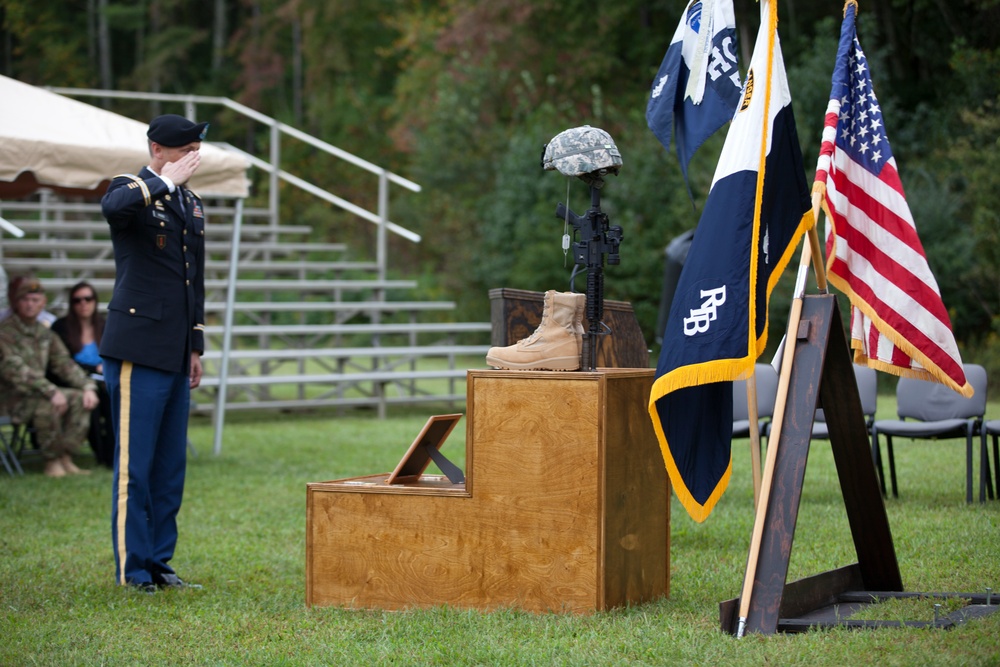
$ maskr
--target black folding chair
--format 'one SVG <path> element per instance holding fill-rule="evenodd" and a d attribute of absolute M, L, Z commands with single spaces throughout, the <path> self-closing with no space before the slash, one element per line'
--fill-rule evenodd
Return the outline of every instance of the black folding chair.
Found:
<path fill-rule="evenodd" d="M 987 456 L 987 440 L 989 436 L 992 436 L 993 461 L 994 471 L 993 479 L 996 479 L 997 487 L 997 497 L 1000 498 L 1000 444 L 997 443 L 1000 438 L 1000 420 L 992 420 L 984 423 L 981 429 L 981 437 L 982 441 L 981 446 L 983 458 Z M 989 468 L 987 464 L 986 468 L 987 478 L 987 489 L 990 500 L 994 498 L 993 491 L 993 483 L 989 476 Z"/>
<path fill-rule="evenodd" d="M 898 420 L 879 420 L 874 423 L 872 431 L 872 455 L 878 474 L 883 495 L 886 491 L 879 441 L 879 436 L 884 435 L 886 440 L 893 496 L 898 497 L 893 445 L 893 436 L 920 439 L 966 438 L 966 501 L 972 503 L 973 437 L 980 433 L 985 411 L 987 392 L 987 377 L 985 369 L 980 365 L 964 364 L 966 379 L 974 389 L 974 396 L 966 398 L 940 383 L 909 378 L 899 378 L 896 391 Z M 981 447 L 980 502 L 985 501 L 986 475 L 986 447 L 984 439 Z"/>
<path fill-rule="evenodd" d="M 28 429 L 22 425 L 13 423 L 9 416 L 0 416 L 0 461 L 10 475 L 25 474 L 19 460 L 20 455 L 24 448 L 24 442 L 28 435 Z"/>
<path fill-rule="evenodd" d="M 20 472 L 20 467 L 13 455 L 11 443 L 14 433 L 13 426 L 9 417 L 3 416 L 0 419 L 0 461 L 10 476 L 15 475 L 15 466 Z"/>

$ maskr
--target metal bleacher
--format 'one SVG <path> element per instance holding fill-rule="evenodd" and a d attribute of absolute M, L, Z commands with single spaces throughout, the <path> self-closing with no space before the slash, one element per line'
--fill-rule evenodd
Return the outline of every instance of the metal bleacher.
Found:
<path fill-rule="evenodd" d="M 206 200 L 206 347 L 203 385 L 192 395 L 196 412 L 212 412 L 222 403 L 225 410 L 304 409 L 335 406 L 373 408 L 384 418 L 389 406 L 435 402 L 450 404 L 464 401 L 466 368 L 483 366 L 490 337 L 490 322 L 452 322 L 455 302 L 423 300 L 416 280 L 393 277 L 384 236 L 390 231 L 419 242 L 419 236 L 389 223 L 387 207 L 360 217 L 378 223 L 377 248 L 351 249 L 304 225 L 283 224 L 278 215 L 278 184 L 312 191 L 297 178 L 256 157 L 250 163 L 267 171 L 271 193 L 267 209 L 243 209 L 234 294 L 229 294 L 236 207 L 224 200 Z M 24 201 L 0 201 L 0 216 L 25 232 L 21 239 L 0 233 L 0 261 L 9 276 L 31 273 L 41 278 L 50 298 L 50 309 L 60 315 L 66 308 L 66 288 L 85 279 L 99 291 L 103 308 L 110 299 L 115 278 L 109 230 L 97 202 L 63 198 L 44 189 Z M 273 137 L 288 134 L 302 141 L 301 133 L 252 111 L 253 120 L 269 123 Z M 222 371 L 226 305 L 232 300 L 227 373 Z M 197 102 L 244 108 L 223 99 L 182 97 L 191 117 Z M 379 170 L 379 202 L 389 201 L 382 190 L 395 176 Z M 320 198 L 354 214 L 351 206 L 337 204 L 338 197 L 328 194 Z M 111 91 L 56 90 L 65 94 L 107 93 Z M 221 401 L 218 392 L 223 376 L 227 390 Z"/>

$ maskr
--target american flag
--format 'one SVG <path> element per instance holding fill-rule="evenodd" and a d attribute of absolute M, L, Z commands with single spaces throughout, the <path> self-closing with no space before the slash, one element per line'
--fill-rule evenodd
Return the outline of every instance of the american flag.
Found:
<path fill-rule="evenodd" d="M 848 295 L 852 305 L 851 332 L 856 362 L 893 374 L 939 381 L 968 397 L 972 394 L 936 280 L 930 270 L 910 212 L 884 126 L 882 112 L 874 91 L 868 62 L 856 35 L 854 4 L 848 4 L 845 13 L 813 192 L 825 192 L 824 208 L 830 225 L 827 234 L 827 269 L 829 281 Z"/>

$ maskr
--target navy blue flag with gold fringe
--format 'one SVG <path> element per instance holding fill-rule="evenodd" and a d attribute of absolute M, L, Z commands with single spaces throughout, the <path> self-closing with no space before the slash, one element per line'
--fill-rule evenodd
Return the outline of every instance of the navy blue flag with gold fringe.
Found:
<path fill-rule="evenodd" d="M 706 204 L 673 299 L 648 408 L 673 487 L 684 508 L 697 522 L 705 521 L 726 488 L 731 475 L 732 381 L 749 377 L 767 342 L 767 305 L 772 291 L 803 233 L 814 225 L 810 199 L 777 32 L 776 12 L 770 0 L 762 1 L 762 22 L 739 106 L 729 130 Z"/>

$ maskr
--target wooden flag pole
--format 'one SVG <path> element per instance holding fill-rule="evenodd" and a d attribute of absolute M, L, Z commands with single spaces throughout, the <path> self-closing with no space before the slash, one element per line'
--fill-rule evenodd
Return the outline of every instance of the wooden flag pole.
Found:
<path fill-rule="evenodd" d="M 769 438 L 766 459 L 762 479 L 761 494 L 757 504 L 755 519 L 747 565 L 740 601 L 737 637 L 743 637 L 750 604 L 751 593 L 756 574 L 757 564 L 777 453 L 780 442 L 781 428 L 788 390 L 795 347 L 795 335 L 801 318 L 802 304 L 802 294 L 798 288 L 798 283 L 804 283 L 802 276 L 807 272 L 811 259 L 811 248 L 809 244 L 804 244 L 802 252 L 796 289 L 796 295 L 791 306 L 778 386 L 776 402 L 771 434 Z"/>
<path fill-rule="evenodd" d="M 750 449 L 752 469 L 754 508 L 758 506 L 761 484 L 760 436 L 759 423 L 759 417 L 757 405 L 757 392 L 755 371 L 746 380 L 750 444 Z"/>
<path fill-rule="evenodd" d="M 823 196 L 821 192 L 812 192 L 812 208 L 814 223 L 813 227 L 809 230 L 808 235 L 810 245 L 815 276 L 819 293 L 824 294 L 828 291 L 827 281 L 818 232 L 820 205 Z"/>
<path fill-rule="evenodd" d="M 781 364 L 774 415 L 761 486 L 761 494 L 756 505 L 755 519 L 744 582 L 740 599 L 737 637 L 743 637 L 750 606 L 751 594 L 756 573 L 765 521 L 786 404 L 794 356 L 796 335 L 801 317 L 808 265 L 813 264 L 818 286 L 822 291 L 826 291 L 826 279 L 822 264 L 822 256 L 813 256 L 820 246 L 815 223 L 809 231 L 809 242 L 803 245 L 792 305 L 790 311 Z M 818 212 L 820 195 L 814 192 L 813 199 L 814 221 Z"/>

